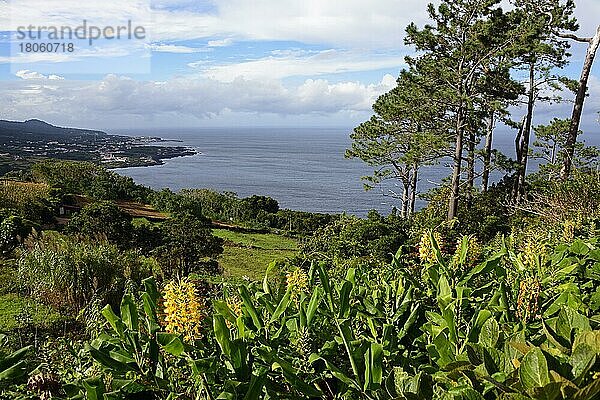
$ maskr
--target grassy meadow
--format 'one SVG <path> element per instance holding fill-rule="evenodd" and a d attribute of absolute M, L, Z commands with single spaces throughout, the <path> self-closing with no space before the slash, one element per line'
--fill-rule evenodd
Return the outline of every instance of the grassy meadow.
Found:
<path fill-rule="evenodd" d="M 223 269 L 225 278 L 241 278 L 245 276 L 253 280 L 261 279 L 265 271 L 267 265 L 273 261 L 282 261 L 295 255 L 298 249 L 298 240 L 285 236 L 273 234 L 247 233 L 243 233 L 220 229 L 216 229 L 212 231 L 214 235 L 224 240 L 224 250 L 218 259 L 220 265 Z"/>

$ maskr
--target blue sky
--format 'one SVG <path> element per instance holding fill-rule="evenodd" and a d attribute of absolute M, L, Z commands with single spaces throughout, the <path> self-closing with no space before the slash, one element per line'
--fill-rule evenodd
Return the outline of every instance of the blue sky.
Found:
<path fill-rule="evenodd" d="M 420 0 L 379 0 L 372 2 L 353 0 L 224 0 L 202 1 L 183 0 L 127 1 L 118 0 L 88 1 L 0 0 L 0 115 L 2 119 L 40 118 L 56 124 L 110 129 L 247 125 L 252 126 L 353 126 L 369 117 L 371 104 L 381 94 L 392 88 L 405 56 L 412 51 L 403 45 L 404 29 L 411 20 L 422 26 L 426 21 L 425 4 Z M 98 27 L 115 27 L 129 20 L 145 28 L 147 35 L 143 40 L 98 40 L 91 46 L 75 41 L 76 53 L 22 54 L 8 33 L 18 26 L 79 26 L 83 20 Z M 576 0 L 582 35 L 592 35 L 600 13 L 600 0 Z M 584 126 L 595 127 L 599 105 L 600 83 L 596 66 L 590 85 L 591 95 L 587 105 Z M 569 104 L 541 106 L 537 113 L 540 121 L 553 116 L 567 117 Z M 566 72 L 576 78 L 586 46 L 575 44 L 573 62 Z"/>

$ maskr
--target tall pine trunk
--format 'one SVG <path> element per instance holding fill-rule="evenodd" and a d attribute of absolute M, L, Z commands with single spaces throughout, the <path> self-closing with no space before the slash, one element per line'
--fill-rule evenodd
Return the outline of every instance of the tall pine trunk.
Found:
<path fill-rule="evenodd" d="M 600 45 L 600 26 L 598 26 L 595 36 L 591 40 L 586 54 L 575 102 L 572 114 L 570 127 L 565 144 L 564 149 L 565 149 L 563 163 L 560 175 L 561 179 L 565 180 L 569 177 L 572 167 L 575 146 L 577 139 L 583 108 L 588 87 L 588 82 L 591 71 L 597 50 Z"/>
<path fill-rule="evenodd" d="M 492 111 L 489 120 L 486 135 L 484 155 L 483 161 L 482 182 L 482 192 L 486 192 L 488 189 L 491 164 L 491 155 L 493 139 L 494 125 L 495 123 L 494 116 L 495 118 L 494 111 Z"/>
<path fill-rule="evenodd" d="M 453 159 L 453 170 L 451 186 L 451 190 L 449 198 L 448 217 L 447 215 L 448 222 L 456 218 L 458 211 L 460 188 L 460 182 L 462 161 L 463 145 L 464 134 L 463 117 L 464 110 L 462 104 L 457 112 L 456 123 L 456 129 L 455 152 Z"/>
<path fill-rule="evenodd" d="M 475 182 L 475 145 L 476 137 L 475 133 L 472 129 L 469 134 L 469 140 L 467 144 L 467 153 L 468 151 L 467 160 L 467 188 L 466 197 L 468 204 L 471 204 L 472 199 L 473 195 L 473 191 Z"/>
<path fill-rule="evenodd" d="M 517 173 L 512 195 L 514 202 L 519 203 L 521 200 L 525 192 L 525 181 L 527 168 L 530 138 L 531 134 L 533 115 L 535 103 L 535 62 L 531 60 L 529 67 L 529 88 L 527 108 L 527 114 L 525 120 L 524 126 L 521 127 L 520 136 L 520 141 L 517 142 L 517 156 L 518 160 Z"/>
<path fill-rule="evenodd" d="M 405 219 L 408 215 L 409 195 L 409 182 L 403 179 L 403 191 L 402 200 L 401 217 Z"/>
<path fill-rule="evenodd" d="M 410 214 L 414 214 L 415 210 L 416 196 L 417 191 L 418 175 L 419 164 L 416 161 L 413 165 L 413 171 L 411 179 L 410 197 L 409 204 L 409 210 Z"/>

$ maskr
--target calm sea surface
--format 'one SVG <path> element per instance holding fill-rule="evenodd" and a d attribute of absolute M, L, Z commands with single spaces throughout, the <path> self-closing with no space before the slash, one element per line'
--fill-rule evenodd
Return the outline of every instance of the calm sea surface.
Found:
<path fill-rule="evenodd" d="M 372 173 L 372 169 L 359 160 L 344 159 L 344 150 L 350 146 L 349 129 L 289 128 L 209 128 L 190 130 L 153 130 L 111 132 L 140 136 L 157 136 L 167 139 L 181 140 L 182 144 L 197 149 L 201 154 L 173 159 L 160 166 L 118 169 L 118 173 L 131 177 L 138 183 L 158 189 L 167 187 L 175 191 L 185 188 L 208 188 L 220 191 L 232 191 L 243 197 L 255 194 L 268 195 L 278 200 L 281 207 L 304 211 L 337 213 L 344 212 L 364 216 L 371 208 L 387 214 L 398 201 L 384 194 L 390 190 L 401 193 L 401 188 L 389 183 L 384 191 L 377 188 L 365 193 L 360 177 Z M 448 161 L 437 165 L 425 167 L 421 172 L 418 191 L 423 192 L 437 184 L 451 172 Z M 497 133 L 494 146 L 513 157 L 513 138 L 511 134 Z M 531 166 L 531 171 L 536 168 L 535 160 Z"/>

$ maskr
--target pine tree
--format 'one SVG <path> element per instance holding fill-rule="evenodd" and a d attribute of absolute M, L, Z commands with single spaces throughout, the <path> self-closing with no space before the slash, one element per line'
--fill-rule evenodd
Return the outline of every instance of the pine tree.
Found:
<path fill-rule="evenodd" d="M 577 26 L 573 17 L 574 3 L 570 0 L 563 2 L 559 0 L 514 0 L 515 10 L 511 12 L 515 21 L 516 27 L 512 32 L 514 39 L 513 46 L 515 65 L 516 70 L 524 71 L 526 75 L 526 113 L 518 125 L 519 129 L 515 140 L 516 160 L 516 172 L 512 196 L 513 201 L 518 203 L 525 195 L 525 182 L 535 106 L 540 101 L 558 101 L 556 96 L 543 96 L 544 91 L 562 89 L 561 83 L 570 83 L 565 78 L 555 74 L 554 70 L 564 67 L 568 62 L 568 42 L 556 35 L 555 31 L 576 30 Z"/>
<path fill-rule="evenodd" d="M 433 5 L 429 5 L 429 15 L 433 23 L 420 30 L 412 23 L 407 29 L 407 44 L 414 46 L 419 53 L 415 58 L 408 57 L 407 62 L 412 68 L 429 77 L 427 91 L 430 100 L 444 110 L 446 121 L 453 121 L 449 132 L 454 139 L 453 164 L 448 212 L 448 220 L 454 219 L 458 213 L 464 147 L 466 142 L 471 154 L 474 152 L 474 136 L 472 131 L 480 128 L 480 113 L 484 96 L 491 87 L 481 84 L 486 77 L 498 71 L 489 68 L 499 64 L 494 61 L 506 56 L 506 50 L 511 48 L 514 37 L 506 34 L 507 19 L 496 0 L 443 0 L 437 10 Z M 474 173 L 468 179 L 469 187 L 474 183 Z M 469 132 L 469 141 L 464 140 Z M 470 163 L 473 169 L 474 163 L 472 159 Z"/>
<path fill-rule="evenodd" d="M 373 175 L 362 177 L 366 181 L 365 188 L 369 190 L 389 180 L 399 181 L 402 188 L 402 194 L 389 189 L 385 193 L 401 200 L 401 214 L 404 218 L 414 212 L 417 190 L 419 169 L 424 165 L 432 163 L 445 154 L 448 146 L 446 138 L 438 133 L 442 131 L 438 125 L 443 122 L 443 116 L 433 103 L 424 100 L 423 83 L 424 78 L 413 71 L 402 71 L 398 79 L 397 87 L 378 98 L 373 108 L 375 113 L 373 117 L 356 128 L 351 135 L 352 147 L 346 151 L 346 158 L 359 158 L 375 168 Z"/>

